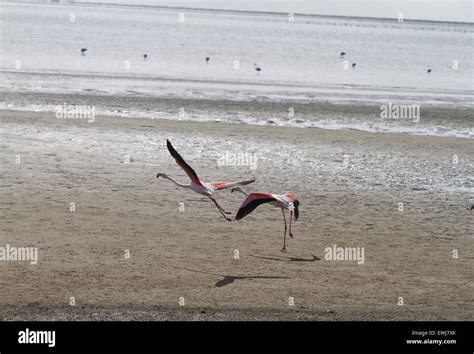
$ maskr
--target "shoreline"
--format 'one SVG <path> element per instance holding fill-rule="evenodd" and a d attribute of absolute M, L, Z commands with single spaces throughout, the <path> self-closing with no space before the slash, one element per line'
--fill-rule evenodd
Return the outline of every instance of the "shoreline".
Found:
<path fill-rule="evenodd" d="M 195 122 L 195 121 L 225 124 L 235 124 L 274 127 L 295 128 L 315 128 L 331 130 L 356 130 L 373 133 L 405 134 L 409 135 L 451 137 L 470 139 L 474 138 L 474 122 L 470 118 L 474 109 L 466 107 L 417 107 L 418 119 L 381 119 L 384 107 L 403 106 L 393 102 L 366 104 L 359 103 L 303 102 L 282 102 L 249 100 L 245 101 L 235 101 L 227 99 L 218 99 L 162 97 L 127 95 L 98 95 L 89 93 L 73 94 L 40 93 L 24 92 L 7 93 L 2 92 L 4 103 L 0 111 L 7 111 L 29 112 L 33 110 L 53 114 L 57 108 L 67 104 L 73 106 L 93 107 L 96 116 L 120 117 L 120 118 Z M 289 117 L 289 110 L 294 114 Z M 15 105 L 14 109 L 8 106 Z"/>

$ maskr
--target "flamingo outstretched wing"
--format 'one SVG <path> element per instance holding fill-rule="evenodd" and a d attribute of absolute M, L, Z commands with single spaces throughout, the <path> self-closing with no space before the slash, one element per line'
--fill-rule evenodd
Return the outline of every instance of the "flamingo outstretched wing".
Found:
<path fill-rule="evenodd" d="M 254 192 L 249 194 L 240 207 L 236 216 L 234 219 L 239 220 L 249 214 L 254 210 L 260 205 L 265 203 L 269 203 L 277 200 L 272 194 L 266 193 Z"/>
<path fill-rule="evenodd" d="M 199 179 L 196 173 L 185 161 L 174 148 L 170 142 L 171 141 L 167 140 L 167 147 L 169 152 L 175 160 L 180 167 L 182 168 L 192 181 L 193 182 L 200 185 L 202 184 Z"/>
<path fill-rule="evenodd" d="M 255 178 L 251 180 L 244 181 L 238 182 L 214 182 L 208 183 L 216 190 L 226 189 L 229 188 L 239 186 L 247 185 L 252 183 L 255 182 Z"/>

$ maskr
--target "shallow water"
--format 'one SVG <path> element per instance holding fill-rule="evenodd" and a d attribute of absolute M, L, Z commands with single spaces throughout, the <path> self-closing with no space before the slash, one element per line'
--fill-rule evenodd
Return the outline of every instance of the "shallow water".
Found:
<path fill-rule="evenodd" d="M 22 92 L 106 95 L 269 102 L 368 104 L 379 106 L 387 103 L 418 105 L 423 113 L 424 107 L 474 107 L 474 96 L 472 84 L 472 24 L 414 21 L 399 23 L 394 20 L 381 19 L 297 16 L 294 23 L 288 23 L 287 17 L 274 13 L 260 13 L 190 10 L 133 5 L 127 5 L 122 1 L 122 5 L 73 4 L 68 2 L 50 3 L 4 3 L 1 29 L 3 34 L 0 90 L 6 92 Z M 327 117 L 264 118 L 241 115 L 238 110 L 221 114 L 209 111 L 188 119 L 304 127 L 319 127 L 333 129 L 354 129 L 448 136 L 471 137 L 474 129 L 452 125 L 449 118 L 437 125 L 414 125 L 405 120 L 384 120 L 362 117 L 356 121 L 347 116 Z M 157 117 L 156 113 L 133 106 L 119 112 L 114 106 L 97 106 L 97 113 L 135 117 Z M 1 102 L 3 108 L 20 109 L 51 110 L 47 102 L 37 105 L 12 100 Z M 159 116 L 168 119 L 187 119 L 175 114 Z M 256 62 L 263 70 L 258 76 L 253 68 Z M 85 56 L 79 55 L 82 47 L 89 48 Z M 345 60 L 338 57 L 341 50 L 347 53 Z M 178 20 L 181 12 L 185 15 L 183 23 Z M 357 62 L 356 70 L 349 67 L 352 62 Z M 211 58 L 209 64 L 204 63 L 206 55 Z M 433 72 L 427 75 L 426 68 L 432 68 Z M 148 54 L 148 60 L 141 58 L 144 53 Z"/>

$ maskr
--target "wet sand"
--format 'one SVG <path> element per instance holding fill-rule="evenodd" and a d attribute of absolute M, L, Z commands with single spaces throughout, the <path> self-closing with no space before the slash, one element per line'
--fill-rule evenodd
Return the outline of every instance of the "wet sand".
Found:
<path fill-rule="evenodd" d="M 253 125 L 97 117 L 95 121 L 56 119 L 52 113 L 1 111 L 0 173 L 0 246 L 39 247 L 39 261 L 36 266 L 25 262 L 0 262 L 0 319 L 5 320 L 273 320 L 292 319 L 337 320 L 473 320 L 473 213 L 467 209 L 471 195 L 459 190 L 422 188 L 403 183 L 402 164 L 389 174 L 378 170 L 399 160 L 413 158 L 413 165 L 407 167 L 441 185 L 446 180 L 466 177 L 472 167 L 473 148 L 471 139 L 373 133 L 351 130 L 303 129 Z M 204 181 L 257 178 L 250 190 L 280 193 L 291 189 L 301 201 L 301 217 L 293 226 L 294 239 L 289 240 L 288 252 L 281 253 L 283 224 L 280 210 L 263 205 L 242 221 L 227 223 L 208 200 L 154 176 L 163 171 L 184 182 L 187 177 L 169 157 L 165 145 L 168 137 Z M 245 166 L 218 166 L 206 151 L 233 151 L 261 144 L 267 149 L 254 171 Z M 365 248 L 365 263 L 358 265 L 353 261 L 325 261 L 325 249 L 334 245 Z M 356 157 L 374 159 L 373 172 L 354 183 L 355 172 L 341 166 L 343 153 Z M 221 191 L 218 199 L 225 208 L 236 213 L 243 196 Z M 443 165 L 456 154 L 461 161 L 456 170 Z M 291 149 L 289 156 L 277 155 L 278 147 Z M 398 210 L 398 202 L 404 202 L 404 212 Z M 453 258 L 453 250 L 458 250 L 459 258 Z M 69 305 L 71 296 L 75 298 L 75 306 Z M 70 202 L 75 203 L 75 211 L 70 211 Z M 452 110 L 452 116 L 466 115 Z M 240 259 L 234 259 L 235 250 L 239 252 Z M 289 306 L 289 297 L 294 299 L 294 306 Z M 291 156 L 301 161 L 293 164 Z M 22 163 L 14 163 L 19 155 Z"/>

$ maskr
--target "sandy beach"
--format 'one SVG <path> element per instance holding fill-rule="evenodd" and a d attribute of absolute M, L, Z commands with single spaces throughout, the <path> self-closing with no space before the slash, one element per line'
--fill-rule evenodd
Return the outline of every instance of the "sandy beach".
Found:
<path fill-rule="evenodd" d="M 343 129 L 333 130 L 237 124 L 98 116 L 94 121 L 55 118 L 54 113 L 3 110 L 0 114 L 1 131 L 0 152 L 0 246 L 38 247 L 39 261 L 34 265 L 24 261 L 0 262 L 0 320 L 305 320 L 474 320 L 472 214 L 469 210 L 473 149 L 472 139 L 371 132 Z M 249 190 L 279 193 L 292 190 L 301 201 L 301 218 L 293 224 L 294 239 L 289 240 L 287 253 L 280 252 L 284 227 L 280 211 L 265 205 L 241 221 L 226 222 L 208 200 L 156 177 L 162 171 L 184 182 L 187 177 L 165 150 L 168 138 L 204 181 L 258 179 Z M 334 245 L 365 248 L 365 262 L 325 260 L 325 249 Z M 257 166 L 220 166 L 216 160 L 225 153 L 257 153 Z M 241 194 L 220 191 L 219 202 L 234 215 L 243 199 Z M 283 107 L 246 102 L 243 109 L 270 116 Z M 437 109 L 437 113 L 462 121 L 467 110 Z M 344 106 L 314 105 L 320 111 L 335 114 Z M 212 105 L 232 112 L 232 103 L 220 100 Z M 351 108 L 363 115 L 374 107 Z M 168 102 L 170 106 L 189 106 L 189 102 Z M 61 102 L 65 97 L 56 97 L 47 103 Z"/>
<path fill-rule="evenodd" d="M 335 321 L 382 320 L 474 320 L 473 172 L 474 168 L 474 108 L 471 3 L 426 5 L 423 1 L 385 1 L 382 7 L 368 1 L 304 1 L 90 0 L 86 1 L 6 0 L 0 6 L 0 321 L 57 320 L 324 320 Z M 190 180 L 169 154 L 166 143 L 168 139 L 204 182 L 257 180 L 246 187 L 250 192 L 293 193 L 299 201 L 300 218 L 292 223 L 293 238 L 287 240 L 287 252 L 282 252 L 284 226 L 281 210 L 266 203 L 240 221 L 226 221 L 210 200 L 156 175 L 163 172 L 185 184 Z M 234 218 L 245 196 L 222 189 L 216 199 Z"/>

